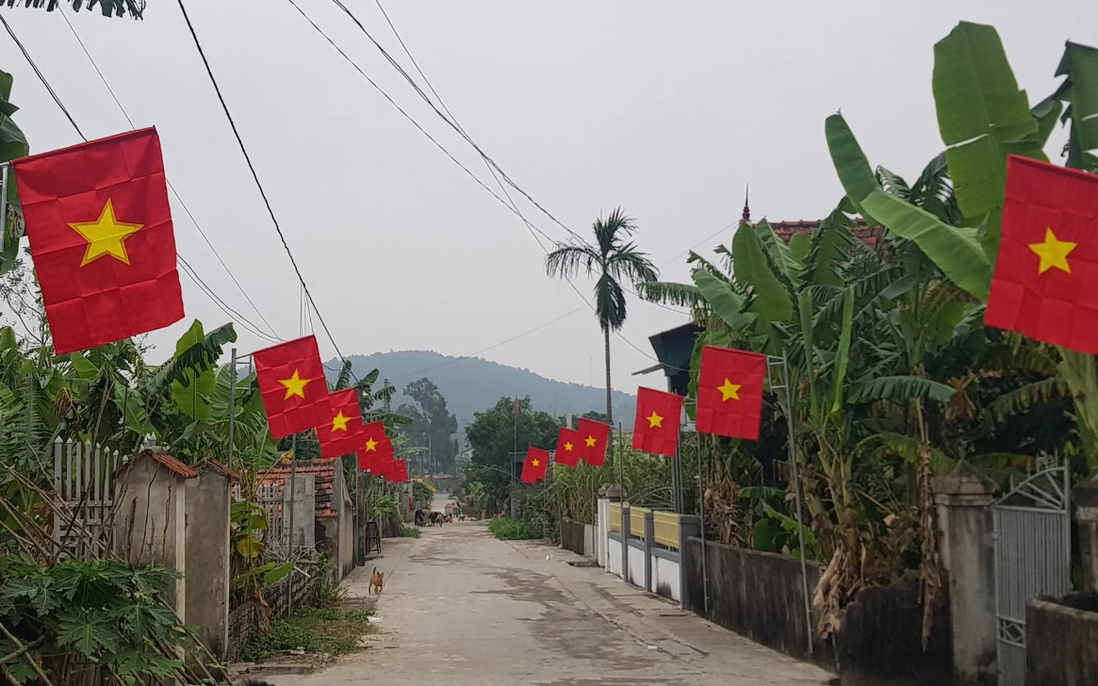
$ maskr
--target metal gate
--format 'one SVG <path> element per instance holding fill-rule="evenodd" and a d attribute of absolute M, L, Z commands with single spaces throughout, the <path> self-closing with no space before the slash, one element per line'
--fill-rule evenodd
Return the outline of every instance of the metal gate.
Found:
<path fill-rule="evenodd" d="M 1066 464 L 1039 462 L 1035 471 L 1011 489 L 1007 495 L 992 505 L 994 528 L 994 542 L 999 686 L 1024 686 L 1026 671 L 1026 603 L 1037 595 L 1059 595 L 1070 591 L 1071 550 L 1069 506 L 1069 476 Z"/>

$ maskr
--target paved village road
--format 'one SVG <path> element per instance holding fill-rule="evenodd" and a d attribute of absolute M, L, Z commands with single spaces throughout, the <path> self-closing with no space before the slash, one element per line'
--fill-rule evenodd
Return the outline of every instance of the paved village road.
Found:
<path fill-rule="evenodd" d="M 449 686 L 627 686 L 679 684 L 693 686 L 815 686 L 828 683 L 828 676 L 816 667 L 793 660 L 681 611 L 677 606 L 627 586 L 598 568 L 573 567 L 566 562 L 580 557 L 540 543 L 495 541 L 481 523 L 457 523 L 423 530 L 423 538 L 385 541 L 385 557 L 376 563 L 389 573 L 377 609 L 381 631 L 368 637 L 369 648 L 312 675 L 269 676 L 276 686 L 338 686 L 358 684 L 413 685 L 444 682 Z M 359 568 L 347 581 L 351 595 L 366 595 L 370 568 Z"/>

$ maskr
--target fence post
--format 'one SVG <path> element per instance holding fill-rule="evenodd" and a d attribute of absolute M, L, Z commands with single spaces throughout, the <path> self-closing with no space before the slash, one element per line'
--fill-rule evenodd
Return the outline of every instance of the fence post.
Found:
<path fill-rule="evenodd" d="M 645 556 L 644 587 L 647 592 L 655 592 L 653 581 L 653 552 L 652 554 L 654 539 L 654 515 L 652 511 L 644 513 L 644 550 Z"/>
<path fill-rule="evenodd" d="M 628 553 L 629 549 L 630 527 L 630 507 L 623 501 L 620 508 L 621 522 L 621 532 L 622 577 L 623 581 L 629 583 L 629 558 Z"/>
<path fill-rule="evenodd" d="M 1098 594 L 1098 473 L 1076 486 L 1072 492 L 1072 502 L 1076 508 L 1074 514 L 1078 526 L 1083 584 L 1082 592 L 1090 594 Z"/>
<path fill-rule="evenodd" d="M 188 583 L 186 589 L 186 615 L 189 623 L 199 628 L 199 638 L 213 656 L 221 660 L 228 659 L 228 634 L 230 590 L 230 531 L 232 476 L 210 461 L 204 461 L 195 466 L 200 478 L 187 482 L 186 517 L 186 548 Z"/>
<path fill-rule="evenodd" d="M 687 564 L 687 548 L 690 544 L 689 538 L 698 536 L 700 530 L 699 519 L 696 515 L 680 515 L 679 520 L 679 525 L 680 593 L 680 607 L 684 609 L 688 608 L 688 596 L 689 590 Z M 701 553 L 704 554 L 704 548 Z"/>
<path fill-rule="evenodd" d="M 993 528 L 990 506 L 997 488 L 996 484 L 984 476 L 959 470 L 948 475 L 933 477 L 932 486 L 941 534 L 941 560 L 948 577 L 951 632 L 953 643 L 953 665 L 954 683 L 960 685 L 981 684 L 995 678 L 997 670 L 997 640 Z"/>

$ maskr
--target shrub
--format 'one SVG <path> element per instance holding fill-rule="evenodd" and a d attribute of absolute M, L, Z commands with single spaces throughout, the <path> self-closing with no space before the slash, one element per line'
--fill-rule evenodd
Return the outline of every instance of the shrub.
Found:
<path fill-rule="evenodd" d="M 507 517 L 501 517 L 491 521 L 488 527 L 491 533 L 499 540 L 523 540 L 540 539 L 544 537 L 542 526 L 535 522 L 518 520 Z"/>
<path fill-rule="evenodd" d="M 421 532 L 417 529 L 413 527 L 402 526 L 400 533 L 401 537 L 420 538 Z"/>

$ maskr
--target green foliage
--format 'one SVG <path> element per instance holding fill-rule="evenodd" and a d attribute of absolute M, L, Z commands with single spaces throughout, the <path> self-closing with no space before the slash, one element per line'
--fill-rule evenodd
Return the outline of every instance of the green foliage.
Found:
<path fill-rule="evenodd" d="M 500 517 L 490 521 L 488 525 L 489 530 L 498 540 L 531 540 L 544 538 L 543 528 L 534 522 L 513 519 L 509 517 Z"/>
<path fill-rule="evenodd" d="M 372 613 L 361 611 L 344 612 L 330 606 L 315 608 L 305 608 L 289 618 L 272 621 L 268 633 L 254 636 L 245 648 L 244 659 L 251 661 L 260 661 L 296 650 L 303 650 L 309 653 L 325 653 L 336 656 L 352 652 L 357 648 L 361 637 L 371 632 L 369 617 Z"/>
<path fill-rule="evenodd" d="M 510 487 L 517 477 L 513 470 L 512 456 L 517 448 L 519 453 L 524 454 L 528 446 L 550 449 L 555 445 L 559 426 L 557 420 L 547 413 L 532 411 L 530 398 L 519 400 L 519 414 L 514 414 L 514 398 L 501 398 L 494 407 L 476 414 L 474 420 L 466 429 L 466 437 L 473 452 L 472 462 L 465 471 L 470 482 L 480 482 L 487 497 L 485 506 L 491 511 L 498 511 L 507 499 Z"/>
<path fill-rule="evenodd" d="M 421 534 L 420 530 L 414 527 L 402 526 L 400 532 L 400 537 L 416 538 L 420 538 Z"/>
<path fill-rule="evenodd" d="M 401 429 L 411 445 L 422 447 L 424 451 L 409 458 L 422 471 L 428 473 L 447 472 L 453 467 L 457 452 L 457 443 L 453 436 L 457 432 L 458 426 L 455 416 L 448 410 L 446 400 L 435 385 L 427 377 L 407 384 L 403 393 L 411 398 L 414 403 L 400 405 L 395 412 L 411 421 Z"/>
<path fill-rule="evenodd" d="M 145 0 L 65 0 L 64 4 L 71 7 L 74 12 L 85 8 L 89 11 L 95 10 L 97 6 L 103 17 L 119 17 L 128 16 L 135 19 L 142 19 L 145 6 Z M 53 11 L 58 10 L 62 0 L 6 0 L 7 7 L 14 7 L 19 4 L 36 9 L 43 8 L 47 11 Z M 4 4 L 5 0 L 0 0 L 0 5 Z"/>
<path fill-rule="evenodd" d="M 174 612 L 165 605 L 161 596 L 174 573 L 161 567 L 135 568 L 113 560 L 65 560 L 44 568 L 26 556 L 0 556 L 0 622 L 22 641 L 28 643 L 37 641 L 30 655 L 35 659 L 60 653 L 72 653 L 82 661 L 100 665 L 126 683 L 167 677 L 183 666 L 181 661 L 164 658 L 164 645 L 182 655 L 189 631 L 180 624 Z M 0 655 L 14 652 L 14 646 L 0 638 Z M 33 675 L 21 669 L 16 676 L 28 682 Z"/>

